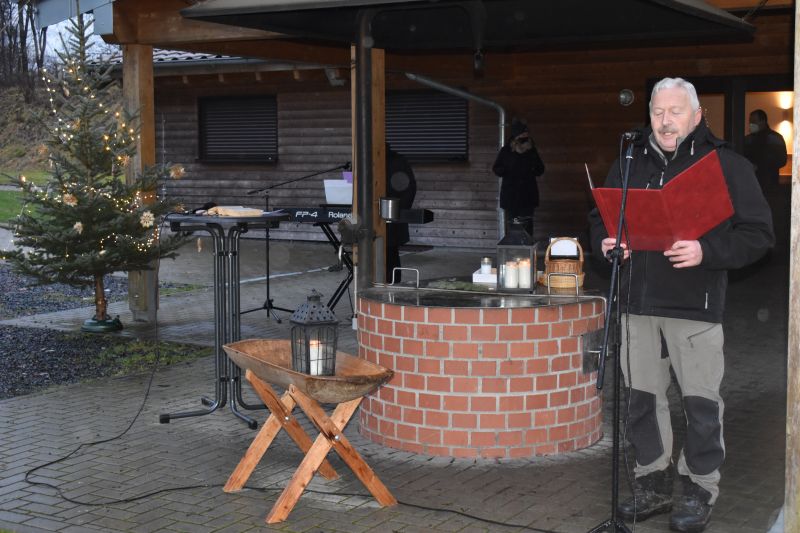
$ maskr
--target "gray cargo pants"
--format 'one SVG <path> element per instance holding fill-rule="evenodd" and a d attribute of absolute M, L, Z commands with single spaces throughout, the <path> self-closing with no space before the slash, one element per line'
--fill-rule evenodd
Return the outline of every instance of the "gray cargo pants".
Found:
<path fill-rule="evenodd" d="M 630 315 L 623 318 L 622 329 L 621 365 L 627 384 L 630 388 L 631 402 L 627 427 L 627 436 L 634 448 L 636 460 L 635 476 L 639 477 L 669 467 L 673 451 L 673 437 L 667 392 L 671 379 L 669 370 L 672 366 L 682 393 L 683 409 L 687 426 L 686 441 L 678 459 L 678 471 L 711 493 L 711 505 L 718 497 L 719 470 L 725 455 L 723 436 L 723 401 L 719 393 L 724 368 L 722 324 L 652 316 Z M 662 357 L 662 335 L 670 357 Z"/>

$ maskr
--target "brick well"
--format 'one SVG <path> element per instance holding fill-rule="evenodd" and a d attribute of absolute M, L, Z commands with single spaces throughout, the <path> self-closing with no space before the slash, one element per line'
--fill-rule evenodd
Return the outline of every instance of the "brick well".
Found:
<path fill-rule="evenodd" d="M 400 450 L 436 456 L 502 458 L 514 458 L 563 453 L 587 447 L 601 438 L 601 401 L 596 388 L 596 371 L 583 372 L 582 334 L 602 328 L 603 304 L 601 299 L 568 300 L 566 304 L 504 308 L 449 308 L 383 303 L 362 295 L 358 301 L 358 328 L 359 356 L 394 370 L 393 379 L 363 401 L 360 414 L 360 432 L 374 442 Z"/>

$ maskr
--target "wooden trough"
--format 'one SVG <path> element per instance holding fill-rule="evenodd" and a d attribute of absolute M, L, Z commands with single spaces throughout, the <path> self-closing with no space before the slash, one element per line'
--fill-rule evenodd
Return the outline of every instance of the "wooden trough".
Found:
<path fill-rule="evenodd" d="M 288 389 L 291 384 L 308 396 L 322 403 L 339 403 L 358 398 L 370 393 L 393 376 L 393 371 L 340 351 L 336 355 L 336 374 L 332 376 L 322 376 L 310 375 L 294 371 L 291 362 L 291 344 L 288 340 L 249 339 L 227 344 L 223 347 L 229 358 L 243 370 L 249 370 L 263 381 Z"/>

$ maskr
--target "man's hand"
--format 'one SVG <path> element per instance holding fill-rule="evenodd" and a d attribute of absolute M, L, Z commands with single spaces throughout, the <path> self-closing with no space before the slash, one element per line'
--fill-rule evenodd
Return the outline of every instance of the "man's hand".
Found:
<path fill-rule="evenodd" d="M 703 256 L 701 245 L 696 239 L 689 241 L 678 241 L 674 243 L 670 249 L 664 252 L 664 256 L 668 257 L 673 264 L 673 268 L 684 268 L 696 266 L 701 263 Z"/>
<path fill-rule="evenodd" d="M 608 257 L 607 254 L 609 250 L 613 249 L 616 243 L 616 238 L 609 237 L 602 240 L 601 245 L 601 249 L 604 257 Z M 623 250 L 623 261 L 629 258 L 630 252 L 624 242 L 621 242 L 620 245 Z"/>

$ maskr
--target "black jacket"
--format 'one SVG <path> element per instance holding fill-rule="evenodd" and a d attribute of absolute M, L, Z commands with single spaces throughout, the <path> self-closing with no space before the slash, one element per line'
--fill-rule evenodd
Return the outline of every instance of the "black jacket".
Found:
<path fill-rule="evenodd" d="M 386 160 L 386 196 L 400 198 L 400 208 L 406 210 L 412 208 L 417 189 L 417 185 L 413 171 L 407 159 L 399 153 L 392 150 L 387 143 Z M 392 223 L 387 225 L 387 246 L 394 247 L 407 243 L 410 239 L 408 224 L 402 223 Z"/>
<path fill-rule="evenodd" d="M 668 160 L 650 136 L 652 131 L 648 128 L 644 134 L 649 140 L 634 149 L 630 173 L 630 188 L 660 188 L 672 178 L 712 150 L 717 150 L 734 209 L 734 215 L 699 238 L 703 255 L 701 265 L 676 270 L 662 252 L 633 252 L 631 258 L 624 265 L 620 279 L 622 288 L 621 304 L 632 314 L 670 317 L 718 323 L 722 321 L 727 283 L 727 270 L 743 267 L 759 259 L 774 243 L 771 213 L 754 174 L 753 167 L 746 159 L 729 149 L 722 140 L 715 138 L 703 122 L 680 144 L 675 154 Z M 601 241 L 608 235 L 596 208 L 589 215 L 592 246 L 595 255 L 602 256 Z M 618 160 L 612 167 L 606 181 L 606 187 L 621 187 L 620 165 Z M 631 269 L 630 294 L 628 299 L 629 268 Z"/>
<path fill-rule="evenodd" d="M 747 135 L 744 141 L 744 156 L 753 163 L 757 177 L 765 193 L 773 192 L 778 189 L 780 168 L 787 163 L 787 152 L 784 138 L 777 132 L 768 128 L 766 130 Z"/>
<path fill-rule="evenodd" d="M 515 152 L 511 149 L 510 144 L 506 144 L 499 153 L 493 166 L 493 173 L 503 178 L 500 193 L 500 207 L 516 213 L 531 211 L 539 205 L 539 192 L 536 178 L 544 173 L 545 168 L 534 143 L 530 150 L 521 154 Z"/>

